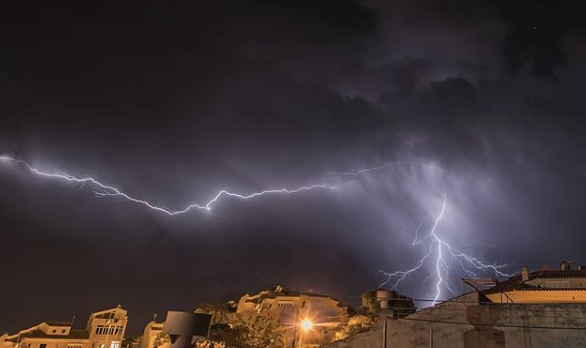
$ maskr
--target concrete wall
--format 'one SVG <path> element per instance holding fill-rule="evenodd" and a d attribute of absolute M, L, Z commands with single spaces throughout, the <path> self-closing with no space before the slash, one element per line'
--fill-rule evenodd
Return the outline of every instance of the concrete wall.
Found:
<path fill-rule="evenodd" d="M 387 348 L 430 348 L 431 335 L 433 335 L 433 347 L 438 348 L 565 348 L 586 347 L 586 304 L 479 304 L 477 294 L 467 294 L 449 302 L 426 309 L 402 319 L 387 319 Z M 361 348 L 382 347 L 382 327 L 327 346 L 329 348 Z"/>
<path fill-rule="evenodd" d="M 337 342 L 321 346 L 323 348 L 381 348 L 383 339 L 383 331 L 382 327 L 378 327 L 374 329 L 357 335 L 356 335 Z M 388 348 L 392 346 L 387 345 Z"/>

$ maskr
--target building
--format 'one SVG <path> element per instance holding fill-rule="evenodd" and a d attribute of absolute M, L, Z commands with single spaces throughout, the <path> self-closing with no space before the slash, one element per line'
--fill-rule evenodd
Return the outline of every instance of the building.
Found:
<path fill-rule="evenodd" d="M 21 331 L 15 334 L 6 334 L 0 337 L 0 348 L 121 348 L 121 344 L 127 324 L 127 312 L 119 307 L 90 314 L 90 316 L 85 330 L 76 330 L 72 329 L 72 322 L 43 322 L 37 325 Z"/>
<path fill-rule="evenodd" d="M 43 322 L 37 325 L 21 331 L 13 335 L 6 334 L 0 341 L 2 348 L 87 348 L 87 344 L 89 336 L 88 332 L 84 330 L 72 330 L 71 322 Z"/>
<path fill-rule="evenodd" d="M 164 322 L 159 323 L 153 320 L 146 325 L 142 335 L 138 340 L 137 348 L 153 348 L 159 346 L 164 346 L 169 348 L 180 347 L 178 348 L 193 347 L 194 338 L 196 338 L 196 342 L 209 335 L 212 316 L 208 314 L 177 311 L 168 311 Z"/>
<path fill-rule="evenodd" d="M 126 328 L 128 322 L 127 311 L 123 310 L 119 305 L 115 308 L 97 312 L 91 314 L 86 325 L 86 329 L 90 335 L 87 348 L 121 348 L 121 343 L 123 339 Z"/>
<path fill-rule="evenodd" d="M 349 318 L 348 307 L 343 306 L 336 300 L 327 296 L 290 292 L 286 291 L 282 286 L 278 286 L 273 291 L 263 291 L 254 295 L 247 294 L 241 297 L 237 306 L 237 313 L 242 315 L 261 316 L 269 316 L 278 321 L 281 329 L 289 335 L 295 347 L 316 347 L 324 343 L 332 342 L 334 338 L 334 330 L 347 323 Z"/>
<path fill-rule="evenodd" d="M 533 272 L 529 272 L 525 266 L 522 270 L 521 274 L 511 277 L 505 281 L 497 283 L 494 287 L 482 291 L 492 302 L 499 303 L 574 303 L 579 302 L 586 303 L 586 267 L 581 266 L 576 270 L 572 270 L 569 261 L 562 262 L 559 270 L 542 270 Z"/>
<path fill-rule="evenodd" d="M 402 318 L 397 318 L 390 313 L 382 313 L 377 326 L 372 330 L 323 346 L 323 348 L 371 348 L 390 347 L 412 348 L 435 347 L 466 348 L 547 348 L 586 347 L 586 303 L 493 303 L 480 292 L 471 292 L 457 297 L 432 307 L 426 308 Z"/>
<path fill-rule="evenodd" d="M 151 348 L 155 347 L 155 341 L 161 333 L 163 329 L 164 323 L 158 323 L 153 320 L 146 325 L 143 334 L 140 338 L 139 343 L 139 348 Z"/>

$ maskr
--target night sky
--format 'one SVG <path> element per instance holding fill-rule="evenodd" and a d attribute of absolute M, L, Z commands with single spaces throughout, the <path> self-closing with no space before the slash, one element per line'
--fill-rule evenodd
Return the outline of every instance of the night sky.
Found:
<path fill-rule="evenodd" d="M 361 293 L 377 287 L 385 279 L 375 271 L 411 268 L 426 252 L 426 246 L 412 246 L 417 225 L 422 236 L 429 232 L 446 196 L 446 211 L 436 230 L 446 241 L 487 262 L 508 263 L 513 274 L 524 265 L 537 270 L 545 264 L 557 267 L 562 259 L 585 265 L 586 123 L 584 116 L 586 64 L 586 34 L 582 12 L 575 1 L 433 0 L 217 0 L 213 1 L 61 2 L 4 1 L 0 6 L 0 154 L 22 159 L 45 171 L 94 178 L 161 207 L 178 210 L 192 203 L 207 203 L 221 188 L 243 194 L 322 183 L 336 185 L 337 189 L 266 195 L 249 200 L 222 198 L 214 207 L 214 216 L 198 210 L 171 217 L 117 197 L 96 197 L 90 184 L 83 186 L 35 176 L 19 164 L 1 163 L 0 172 L 0 332 L 18 330 L 45 320 L 68 320 L 75 315 L 82 326 L 90 312 L 121 304 L 129 312 L 131 333 L 138 334 L 155 312 L 162 316 L 167 309 L 192 310 L 199 302 L 228 300 L 279 284 L 295 290 L 330 294 L 346 303 L 357 304 Z M 433 298 L 434 262 L 399 285 L 400 292 L 416 298 Z M 392 162 L 402 163 L 358 175 L 335 175 L 331 172 L 351 172 Z M 460 290 L 459 278 L 466 275 L 453 263 L 449 279 L 456 293 Z"/>

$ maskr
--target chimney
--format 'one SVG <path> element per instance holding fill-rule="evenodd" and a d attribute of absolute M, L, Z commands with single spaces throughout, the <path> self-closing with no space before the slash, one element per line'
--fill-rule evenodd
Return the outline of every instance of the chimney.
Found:
<path fill-rule="evenodd" d="M 529 280 L 529 274 L 528 267 L 524 266 L 523 268 L 522 266 L 521 277 L 523 282 L 525 282 Z"/>

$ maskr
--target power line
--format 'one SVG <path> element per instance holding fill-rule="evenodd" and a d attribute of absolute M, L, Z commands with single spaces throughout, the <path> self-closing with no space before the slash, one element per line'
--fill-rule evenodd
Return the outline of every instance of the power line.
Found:
<path fill-rule="evenodd" d="M 392 311 L 400 315 L 405 314 L 405 315 L 416 314 L 424 314 L 433 316 L 452 315 L 465 315 L 470 314 L 470 316 L 478 315 L 482 315 L 484 317 L 494 317 L 506 319 L 507 318 L 519 318 L 524 319 L 528 317 L 540 318 L 559 318 L 561 314 L 565 319 L 582 320 L 586 320 L 586 313 L 578 315 L 571 315 L 571 314 L 551 312 L 552 313 L 541 313 L 537 312 L 527 313 L 504 313 L 500 312 L 492 313 L 471 313 L 464 311 L 451 310 L 453 311 L 445 311 L 433 313 L 427 312 Z"/>
<path fill-rule="evenodd" d="M 581 331 L 586 330 L 586 326 L 582 327 L 569 327 L 547 326 L 541 326 L 519 325 L 497 324 L 493 325 L 489 324 L 479 323 L 464 322 L 444 320 L 423 319 L 417 318 L 401 318 L 396 320 L 402 321 L 401 320 L 407 321 L 424 322 L 447 324 L 460 325 L 475 326 L 492 327 L 511 328 L 534 329 L 557 330 L 579 330 Z"/>
<path fill-rule="evenodd" d="M 586 319 L 586 307 L 584 311 L 572 311 L 538 308 L 523 308 L 519 309 L 515 308 L 504 308 L 484 307 L 490 309 L 492 315 L 507 316 L 523 316 L 524 313 L 528 313 L 527 315 L 539 314 L 539 317 L 551 317 L 543 314 L 553 314 L 555 315 L 564 314 L 571 318 L 578 318 L 582 317 Z M 400 314 L 405 313 L 426 313 L 436 315 L 440 315 L 444 313 L 466 313 L 470 310 L 467 308 L 457 308 L 453 307 L 449 308 L 428 308 L 415 311 L 411 308 L 395 307 L 389 307 L 388 309 Z"/>
<path fill-rule="evenodd" d="M 586 301 L 582 302 L 573 301 L 557 302 L 551 302 L 521 303 L 510 302 L 508 303 L 495 302 L 488 300 L 489 301 L 467 300 L 458 300 L 457 297 L 454 299 L 441 300 L 427 299 L 422 299 L 400 298 L 392 298 L 388 301 L 402 301 L 425 302 L 435 302 L 439 304 L 446 303 L 474 303 L 506 305 L 521 305 L 529 304 L 533 305 L 542 304 L 569 304 L 579 304 L 586 305 Z M 542 299 L 541 297 L 522 294 L 517 295 L 518 296 L 528 299 Z"/>

